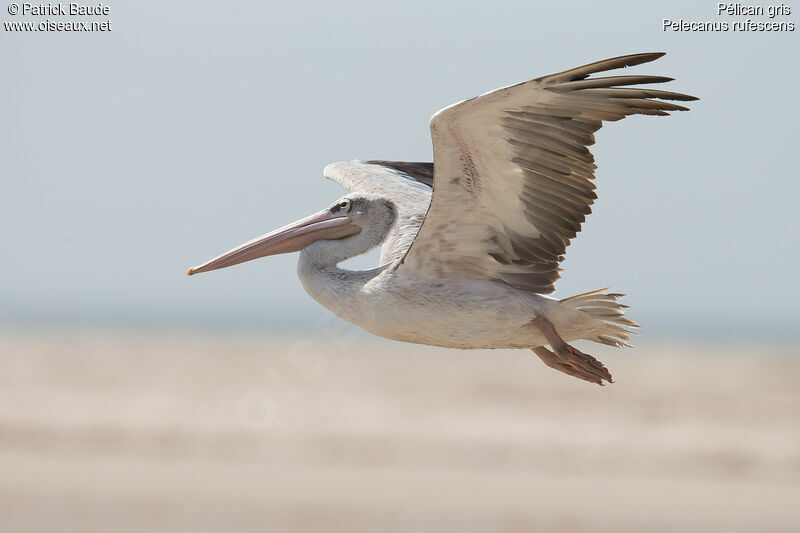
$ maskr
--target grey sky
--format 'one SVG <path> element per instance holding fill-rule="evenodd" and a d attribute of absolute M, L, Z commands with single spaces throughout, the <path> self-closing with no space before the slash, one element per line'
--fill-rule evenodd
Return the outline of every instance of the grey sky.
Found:
<path fill-rule="evenodd" d="M 342 2 L 308 3 L 111 2 L 111 33 L 0 33 L 0 185 L 0 232 L 0 320 L 10 323 L 62 322 L 271 324 L 319 317 L 317 305 L 304 293 L 295 274 L 296 256 L 274 257 L 187 280 L 185 269 L 252 237 L 324 207 L 344 192 L 320 177 L 325 163 L 356 158 L 431 160 L 427 119 L 441 107 L 494 88 L 612 56 L 643 51 L 668 51 L 668 56 L 635 71 L 677 78 L 663 87 L 700 96 L 692 111 L 666 118 L 636 117 L 605 126 L 595 146 L 599 200 L 582 233 L 570 248 L 558 294 L 564 296 L 606 286 L 628 293 L 633 317 L 658 330 L 796 329 L 798 285 L 797 142 L 798 32 L 662 32 L 662 18 L 708 21 L 745 19 L 717 16 L 716 2 L 507 2 Z M 40 19 L 8 15 L 4 3 L 1 21 Z M 774 20 L 799 21 L 796 14 Z"/>

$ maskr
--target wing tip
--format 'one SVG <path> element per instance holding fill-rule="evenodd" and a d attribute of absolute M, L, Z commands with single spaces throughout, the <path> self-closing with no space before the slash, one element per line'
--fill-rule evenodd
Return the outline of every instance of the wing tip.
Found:
<path fill-rule="evenodd" d="M 643 52 L 645 53 L 628 54 L 605 59 L 586 64 L 578 67 L 544 77 L 538 79 L 545 80 L 564 81 L 566 80 L 575 81 L 587 78 L 590 74 L 634 66 L 654 61 L 667 54 L 664 52 Z"/>
<path fill-rule="evenodd" d="M 654 61 L 666 55 L 666 52 L 642 52 L 644 53 L 629 54 L 607 59 L 607 60 L 598 61 L 598 63 L 608 62 L 619 66 L 610 67 L 613 69 L 616 68 L 623 68 L 642 64 Z"/>

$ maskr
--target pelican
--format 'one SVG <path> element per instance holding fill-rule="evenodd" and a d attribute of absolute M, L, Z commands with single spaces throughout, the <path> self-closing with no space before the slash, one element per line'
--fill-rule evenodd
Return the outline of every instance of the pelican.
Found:
<path fill-rule="evenodd" d="M 673 80 L 669 77 L 637 75 L 590 76 L 601 72 L 647 63 L 665 54 L 643 53 L 607 59 L 489 92 L 442 109 L 429 120 L 435 161 L 426 163 L 373 160 L 331 163 L 322 174 L 350 191 L 324 210 L 256 238 L 187 271 L 189 275 L 220 269 L 265 256 L 300 251 L 297 273 L 308 294 L 339 317 L 375 335 L 406 342 L 461 349 L 529 348 L 549 367 L 597 385 L 613 382 L 611 373 L 599 360 L 567 343 L 581 339 L 623 348 L 639 325 L 625 316 L 621 295 L 600 289 L 559 300 L 547 295 L 553 293 L 567 246 L 579 231 L 595 200 L 594 159 L 588 148 L 604 121 L 615 121 L 634 114 L 663 115 L 688 109 L 672 102 L 697 100 L 692 96 L 640 86 Z M 339 263 L 380 246 L 380 266 L 362 272 L 339 268 Z"/>

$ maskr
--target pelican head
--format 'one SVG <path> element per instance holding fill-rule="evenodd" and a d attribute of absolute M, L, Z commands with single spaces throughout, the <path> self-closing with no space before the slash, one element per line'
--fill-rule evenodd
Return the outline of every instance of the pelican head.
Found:
<path fill-rule="evenodd" d="M 326 259 L 330 263 L 336 263 L 367 251 L 380 243 L 394 222 L 395 210 L 391 202 L 382 198 L 352 193 L 342 197 L 326 209 L 244 243 L 198 266 L 188 269 L 187 276 L 227 267 L 262 257 L 305 250 Z"/>

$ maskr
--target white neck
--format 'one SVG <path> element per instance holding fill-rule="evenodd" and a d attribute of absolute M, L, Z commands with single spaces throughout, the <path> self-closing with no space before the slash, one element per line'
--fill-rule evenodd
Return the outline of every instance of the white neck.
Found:
<path fill-rule="evenodd" d="M 366 252 L 378 245 L 384 238 L 388 228 L 374 229 L 340 240 L 320 240 L 303 249 L 300 255 L 297 272 L 305 290 L 312 298 L 341 318 L 354 323 L 365 313 L 369 313 L 370 299 L 365 288 L 368 283 L 386 269 L 389 265 L 362 271 L 356 271 L 339 268 L 338 263 Z"/>

